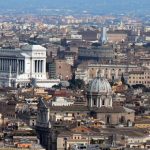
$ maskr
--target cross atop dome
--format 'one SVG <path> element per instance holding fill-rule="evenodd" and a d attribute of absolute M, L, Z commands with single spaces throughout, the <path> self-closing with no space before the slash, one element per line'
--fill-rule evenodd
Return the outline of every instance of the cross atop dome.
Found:
<path fill-rule="evenodd" d="M 100 78 L 101 77 L 101 73 L 100 68 L 97 72 L 97 77 Z"/>
<path fill-rule="evenodd" d="M 97 78 L 101 78 L 102 77 L 102 73 L 100 67 L 99 70 L 97 72 Z"/>

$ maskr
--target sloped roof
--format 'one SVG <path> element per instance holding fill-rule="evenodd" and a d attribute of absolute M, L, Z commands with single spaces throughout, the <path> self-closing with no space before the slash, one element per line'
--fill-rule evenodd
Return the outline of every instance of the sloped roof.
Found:
<path fill-rule="evenodd" d="M 97 113 L 121 113 L 130 112 L 134 112 L 133 110 L 125 108 L 125 107 L 120 106 L 108 107 L 104 107 L 98 108 L 96 107 L 90 108 L 86 106 L 77 106 L 74 105 L 70 106 L 51 106 L 50 109 L 52 111 L 60 111 L 64 112 L 62 111 L 67 112 L 65 111 L 72 112 L 76 111 L 80 112 L 84 111 L 86 112 L 95 111 Z"/>
<path fill-rule="evenodd" d="M 31 51 L 37 50 L 35 51 L 40 50 L 46 51 L 46 48 L 45 48 L 40 45 L 24 45 L 22 48 L 22 50 L 33 50 Z"/>

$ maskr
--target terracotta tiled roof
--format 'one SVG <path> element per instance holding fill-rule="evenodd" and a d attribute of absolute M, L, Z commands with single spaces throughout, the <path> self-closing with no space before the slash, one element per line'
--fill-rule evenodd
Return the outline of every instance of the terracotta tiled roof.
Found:
<path fill-rule="evenodd" d="M 88 107 L 84 106 L 51 106 L 50 109 L 52 111 L 89 111 Z"/>
<path fill-rule="evenodd" d="M 52 111 L 72 111 L 70 112 L 76 111 L 80 111 L 78 112 L 85 111 L 89 111 L 87 112 L 91 111 L 94 111 L 98 113 L 122 113 L 126 112 L 125 108 L 121 106 L 111 107 L 107 107 L 95 108 L 97 107 L 90 108 L 86 106 L 77 106 L 71 105 L 73 106 L 51 106 L 50 109 Z"/>

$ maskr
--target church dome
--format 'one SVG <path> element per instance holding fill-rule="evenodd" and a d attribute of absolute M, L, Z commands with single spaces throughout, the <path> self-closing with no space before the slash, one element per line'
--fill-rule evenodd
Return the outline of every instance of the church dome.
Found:
<path fill-rule="evenodd" d="M 98 94 L 103 93 L 108 94 L 112 92 L 111 86 L 107 79 L 106 79 L 102 77 L 96 77 L 95 79 L 90 82 L 92 83 L 90 83 L 88 88 L 88 92 Z"/>

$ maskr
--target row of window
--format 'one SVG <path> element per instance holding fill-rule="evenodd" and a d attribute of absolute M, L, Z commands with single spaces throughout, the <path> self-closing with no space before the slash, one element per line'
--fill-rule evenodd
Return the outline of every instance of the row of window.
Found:
<path fill-rule="evenodd" d="M 34 55 L 43 55 L 45 53 L 34 53 Z"/>
<path fill-rule="evenodd" d="M 150 81 L 144 81 L 146 82 L 142 81 L 129 81 L 129 84 L 135 84 L 133 83 L 138 84 L 149 84 L 150 82 Z"/>
<path fill-rule="evenodd" d="M 134 77 L 130 76 L 129 75 L 129 79 L 144 79 L 144 77 L 136 77 L 132 76 Z M 150 76 L 145 76 L 145 78 L 150 79 Z"/>
<path fill-rule="evenodd" d="M 101 105 L 104 106 L 105 106 L 105 100 L 104 98 L 101 102 Z M 95 99 L 93 99 L 94 104 L 96 107 L 97 103 L 97 100 Z M 112 104 L 111 103 L 111 101 L 109 99 L 108 102 L 109 104 L 108 105 Z"/>
<path fill-rule="evenodd" d="M 140 127 L 150 127 L 150 125 L 148 124 L 143 124 L 139 125 L 139 124 L 135 126 Z"/>
<path fill-rule="evenodd" d="M 12 117 L 12 118 L 16 116 L 12 114 L 6 114 L 7 117 Z"/>
<path fill-rule="evenodd" d="M 67 112 L 65 114 L 67 117 L 69 113 Z M 76 115 L 80 115 L 79 111 L 78 113 L 77 111 Z M 75 113 L 72 113 L 73 118 L 75 115 Z M 57 115 L 56 111 L 54 114 Z"/>
<path fill-rule="evenodd" d="M 110 69 L 106 68 L 104 70 L 108 71 L 106 70 L 112 70 L 113 71 L 117 70 L 117 69 L 113 69 L 109 68 Z M 118 70 L 119 72 L 123 69 L 118 69 Z M 91 69 L 94 70 L 94 68 Z M 102 69 L 102 70 L 103 70 L 104 69 Z"/>

